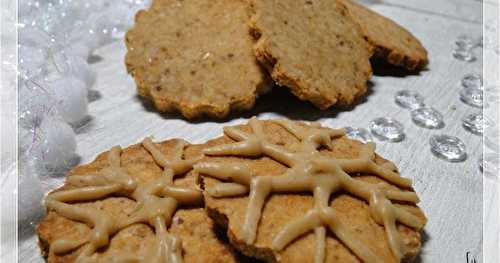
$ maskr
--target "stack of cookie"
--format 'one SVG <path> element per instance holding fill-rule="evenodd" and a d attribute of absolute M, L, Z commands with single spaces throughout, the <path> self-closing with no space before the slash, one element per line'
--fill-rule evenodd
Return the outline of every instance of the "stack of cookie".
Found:
<path fill-rule="evenodd" d="M 411 185 L 411 180 L 400 176 L 394 164 L 375 154 L 373 143 L 365 144 L 345 138 L 345 131 L 326 128 L 314 123 L 305 123 L 286 120 L 261 121 L 254 118 L 246 125 L 225 127 L 224 136 L 199 145 L 192 145 L 182 140 L 175 139 L 155 144 L 149 137 L 139 144 L 123 149 L 116 147 L 98 156 L 92 163 L 74 168 L 68 175 L 64 186 L 48 194 L 45 201 L 48 213 L 37 228 L 41 247 L 49 263 L 84 262 L 255 262 L 259 260 L 270 262 L 393 262 L 408 261 L 416 257 L 421 247 L 420 232 L 426 222 L 425 214 L 416 206 L 418 198 Z"/>
<path fill-rule="evenodd" d="M 289 88 L 293 94 L 302 100 L 309 101 L 322 110 L 334 106 L 344 107 L 352 105 L 366 93 L 368 81 L 373 73 L 369 60 L 373 57 L 381 58 L 392 64 L 415 72 L 427 65 L 427 52 L 414 36 L 396 23 L 350 0 L 175 0 L 154 0 L 150 9 L 137 12 L 135 25 L 126 35 L 127 54 L 125 59 L 127 70 L 135 78 L 139 95 L 152 100 L 159 111 L 178 111 L 188 119 L 204 115 L 221 118 L 233 110 L 250 110 L 258 96 L 270 90 L 274 84 Z"/>

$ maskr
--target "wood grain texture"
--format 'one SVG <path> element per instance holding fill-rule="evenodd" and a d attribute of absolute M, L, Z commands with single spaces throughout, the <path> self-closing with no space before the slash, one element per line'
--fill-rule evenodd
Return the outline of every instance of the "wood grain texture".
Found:
<path fill-rule="evenodd" d="M 378 72 L 378 76 L 372 78 L 369 94 L 363 102 L 350 111 L 319 111 L 309 104 L 296 99 L 283 89 L 278 89 L 258 100 L 256 108 L 250 112 L 234 116 L 224 121 L 205 120 L 193 123 L 185 121 L 177 115 L 159 114 L 137 97 L 134 82 L 126 73 L 124 62 L 125 49 L 123 42 L 116 42 L 95 52 L 98 61 L 92 65 L 99 75 L 95 88 L 100 98 L 90 103 L 89 110 L 91 121 L 79 129 L 77 137 L 78 144 L 77 151 L 82 163 L 89 162 L 99 153 L 115 145 L 126 146 L 140 141 L 144 137 L 152 135 L 158 140 L 173 138 L 182 138 L 194 143 L 199 143 L 221 135 L 223 125 L 245 122 L 252 114 L 265 119 L 281 116 L 293 119 L 308 120 L 317 120 L 330 127 L 368 127 L 368 123 L 376 117 L 387 116 L 395 118 L 404 124 L 407 137 L 402 143 L 377 142 L 377 152 L 396 163 L 403 175 L 414 180 L 416 190 L 421 198 L 420 204 L 430 220 L 425 228 L 425 241 L 419 261 L 424 262 L 465 262 L 465 255 L 469 250 L 480 263 L 482 258 L 483 180 L 477 164 L 482 151 L 481 137 L 468 133 L 462 128 L 460 119 L 467 114 L 479 111 L 466 105 L 459 100 L 459 82 L 463 74 L 482 71 L 482 61 L 481 49 L 475 49 L 479 58 L 475 63 L 467 63 L 455 60 L 451 54 L 456 37 L 462 34 L 479 35 L 481 31 L 481 3 L 477 1 L 457 0 L 410 0 L 406 1 L 388 0 L 372 5 L 373 9 L 391 18 L 407 28 L 420 39 L 429 52 L 430 63 L 427 70 L 415 76 L 394 76 L 395 72 Z M 424 96 L 426 104 L 440 111 L 444 116 L 446 126 L 440 130 L 430 130 L 417 127 L 411 121 L 409 111 L 399 108 L 394 102 L 394 93 L 402 89 L 416 90 Z M 459 137 L 465 142 L 468 152 L 467 161 L 460 163 L 448 163 L 431 155 L 428 140 L 433 135 L 442 133 Z M 25 262 L 40 262 L 34 236 L 21 243 Z M 490 183 L 485 198 L 498 201 L 497 187 L 493 187 L 490 181 L 484 183 Z M 498 222 L 498 213 L 484 211 L 487 221 Z"/>

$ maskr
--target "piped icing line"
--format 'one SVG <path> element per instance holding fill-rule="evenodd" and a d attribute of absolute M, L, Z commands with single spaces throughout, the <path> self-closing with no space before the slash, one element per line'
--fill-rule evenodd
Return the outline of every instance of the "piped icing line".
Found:
<path fill-rule="evenodd" d="M 188 172 L 199 158 L 191 160 L 184 160 L 183 155 L 186 142 L 180 140 L 175 147 L 171 158 L 167 158 L 156 146 L 149 137 L 142 142 L 143 147 L 151 154 L 154 160 L 163 170 L 162 175 L 154 180 L 140 184 L 121 167 L 121 147 L 113 147 L 107 155 L 108 166 L 104 168 L 97 174 L 93 174 L 77 176 L 68 176 L 67 183 L 74 188 L 57 191 L 48 195 L 45 203 L 46 207 L 69 219 L 85 223 L 93 228 L 87 240 L 68 240 L 60 239 L 53 242 L 50 248 L 54 253 L 59 254 L 67 253 L 81 246 L 82 250 L 75 261 L 81 263 L 96 262 L 96 250 L 109 244 L 110 236 L 130 225 L 138 223 L 148 224 L 155 229 L 155 244 L 146 256 L 138 256 L 127 254 L 113 256 L 113 262 L 151 262 L 155 263 L 172 262 L 177 263 L 182 262 L 182 248 L 180 239 L 168 233 L 167 228 L 170 224 L 178 205 L 200 205 L 203 201 L 201 192 L 197 190 L 173 185 L 174 176 Z M 98 209 L 68 204 L 66 202 L 77 202 L 99 200 L 113 195 L 123 196 L 137 201 L 137 209 L 125 220 L 118 220 L 107 212 Z"/>
<path fill-rule="evenodd" d="M 424 220 L 392 204 L 391 200 L 402 201 L 416 204 L 419 200 L 414 192 L 388 190 L 381 184 L 371 184 L 352 178 L 348 173 L 371 173 L 395 185 L 405 188 L 411 188 L 411 180 L 399 176 L 393 163 L 379 165 L 374 162 L 374 144 L 368 143 L 363 146 L 357 159 L 336 159 L 320 153 L 318 149 L 323 146 L 332 149 L 332 139 L 344 135 L 345 130 L 335 130 L 323 128 L 319 125 L 311 126 L 299 125 L 287 120 L 274 121 L 300 140 L 299 148 L 291 151 L 281 146 L 273 144 L 266 139 L 261 122 L 253 117 L 249 122 L 252 133 L 245 132 L 235 127 L 224 128 L 225 134 L 236 142 L 216 146 L 204 150 L 205 155 L 220 156 L 245 156 L 254 157 L 267 156 L 289 167 L 282 176 L 254 176 L 246 164 L 228 164 L 206 161 L 197 163 L 194 167 L 195 172 L 224 181 L 207 190 L 207 193 L 218 198 L 238 196 L 248 193 L 249 198 L 242 231 L 244 241 L 249 244 L 254 243 L 263 207 L 269 195 L 275 193 L 289 193 L 312 192 L 315 200 L 314 208 L 309 211 L 302 217 L 294 220 L 283 227 L 273 240 L 272 247 L 278 251 L 283 249 L 291 242 L 302 235 L 311 231 L 315 232 L 316 239 L 315 262 L 323 262 L 325 257 L 326 228 L 331 231 L 356 255 L 365 262 L 377 262 L 381 260 L 366 245 L 356 239 L 354 234 L 338 218 L 334 209 L 329 206 L 329 199 L 333 193 L 342 190 L 366 201 L 369 205 L 372 218 L 385 229 L 390 248 L 396 258 L 400 261 L 406 249 L 396 229 L 396 221 L 419 230 L 426 224 Z"/>

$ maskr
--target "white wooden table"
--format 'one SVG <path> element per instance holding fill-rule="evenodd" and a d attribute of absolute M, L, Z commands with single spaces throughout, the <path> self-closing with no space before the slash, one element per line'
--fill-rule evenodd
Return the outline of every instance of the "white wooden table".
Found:
<path fill-rule="evenodd" d="M 256 108 L 250 112 L 222 121 L 205 120 L 192 123 L 184 120 L 175 115 L 158 114 L 137 98 L 134 82 L 126 72 L 123 60 L 125 53 L 123 42 L 115 42 L 96 51 L 97 61 L 91 65 L 99 73 L 95 88 L 100 98 L 89 104 L 90 123 L 79 129 L 77 137 L 78 146 L 77 151 L 82 163 L 90 162 L 99 153 L 115 145 L 126 146 L 138 142 L 146 136 L 152 135 L 158 140 L 173 138 L 183 138 L 193 143 L 200 143 L 221 135 L 223 125 L 244 122 L 248 117 L 255 115 L 261 118 L 272 118 L 279 116 L 302 120 L 318 120 L 325 125 L 333 127 L 368 127 L 369 121 L 377 117 L 388 116 L 395 118 L 404 124 L 407 137 L 402 143 L 377 142 L 377 152 L 396 163 L 403 175 L 414 180 L 415 188 L 421 198 L 420 204 L 430 220 L 425 228 L 423 250 L 419 261 L 424 262 L 465 262 L 467 252 L 474 256 L 478 262 L 482 262 L 483 179 L 478 167 L 478 160 L 482 151 L 481 137 L 467 132 L 462 128 L 460 119 L 466 114 L 479 111 L 459 101 L 459 79 L 467 73 L 481 72 L 482 64 L 481 49 L 475 49 L 480 59 L 472 64 L 456 60 L 451 55 L 454 40 L 461 34 L 480 36 L 482 16 L 481 2 L 470 0 L 385 0 L 381 1 L 369 1 L 373 9 L 393 19 L 407 28 L 418 37 L 429 51 L 430 63 L 427 70 L 413 76 L 374 76 L 369 94 L 365 101 L 350 111 L 338 111 L 334 110 L 320 111 L 288 94 L 286 90 L 278 90 L 259 99 Z M 416 90 L 424 96 L 427 104 L 437 109 L 444 115 L 446 126 L 440 130 L 421 129 L 412 123 L 408 112 L 394 104 L 394 93 L 402 89 Z M 431 135 L 441 133 L 456 136 L 464 140 L 468 151 L 468 159 L 461 163 L 449 163 L 432 156 L 428 142 Z M 498 211 L 489 209 L 498 196 L 494 190 L 497 186 L 495 181 L 485 179 L 486 191 L 485 221 L 498 222 Z M 41 262 L 35 239 L 32 235 L 19 243 L 22 250 L 21 262 Z M 484 0 L 486 5 L 485 16 L 498 13 L 498 4 L 493 0 Z M 485 233 L 485 241 L 498 240 L 498 229 L 488 229 Z M 496 249 L 484 262 L 500 262 Z"/>

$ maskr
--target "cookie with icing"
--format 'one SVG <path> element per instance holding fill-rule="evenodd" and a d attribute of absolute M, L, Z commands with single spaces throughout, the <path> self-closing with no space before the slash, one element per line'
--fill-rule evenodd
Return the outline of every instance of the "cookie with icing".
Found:
<path fill-rule="evenodd" d="M 400 262 L 414 259 L 421 249 L 421 231 L 427 221 L 425 215 L 416 205 L 419 200 L 411 185 L 411 180 L 400 175 L 394 165 L 374 152 L 374 143 L 365 144 L 345 138 L 343 130 L 324 128 L 317 124 L 307 124 L 290 121 L 261 121 L 253 119 L 246 125 L 224 128 L 224 137 L 209 142 L 205 145 L 194 147 L 207 156 L 193 167 L 201 178 L 206 208 L 211 218 L 218 224 L 227 229 L 227 234 L 232 245 L 244 254 L 271 262 Z"/>
<path fill-rule="evenodd" d="M 340 0 L 347 8 L 352 17 L 359 25 L 365 38 L 374 48 L 375 52 L 375 56 L 384 59 L 389 63 L 398 66 L 403 67 L 411 71 L 417 71 L 423 69 L 428 63 L 428 58 L 426 50 L 418 39 L 407 30 L 392 20 L 379 14 L 360 4 L 352 0 Z"/>
<path fill-rule="evenodd" d="M 250 26 L 257 41 L 254 48 L 256 57 L 266 68 L 275 82 L 290 89 L 293 94 L 302 100 L 309 101 L 322 110 L 334 106 L 351 106 L 367 92 L 367 82 L 373 73 L 369 60 L 372 54 L 372 49 L 364 39 L 358 24 L 353 21 L 344 5 L 336 0 L 311 0 L 305 1 L 287 0 L 283 1 L 251 0 L 253 13 Z"/>
<path fill-rule="evenodd" d="M 139 95 L 152 101 L 159 112 L 178 111 L 187 118 L 195 118 L 204 115 L 221 118 L 233 111 L 250 109 L 259 95 L 269 90 L 272 83 L 253 55 L 252 49 L 254 41 L 249 32 L 248 22 L 250 14 L 248 2 L 242 0 L 154 0 L 150 9 L 140 11 L 136 14 L 134 26 L 128 31 L 125 38 L 127 49 L 125 60 L 127 70 L 135 80 Z"/>
<path fill-rule="evenodd" d="M 101 154 L 91 163 L 74 168 L 68 175 L 64 186 L 48 194 L 45 201 L 48 213 L 37 228 L 41 248 L 48 262 L 183 262 L 238 262 L 245 259 L 215 234 L 213 222 L 207 215 L 203 207 L 202 193 L 196 186 L 195 177 L 191 171 L 192 166 L 199 156 L 193 156 L 186 158 L 185 154 L 189 149 L 188 143 L 180 140 L 171 140 L 160 143 L 153 143 L 148 137 L 140 144 L 123 149 L 114 146 L 110 151 Z"/>

